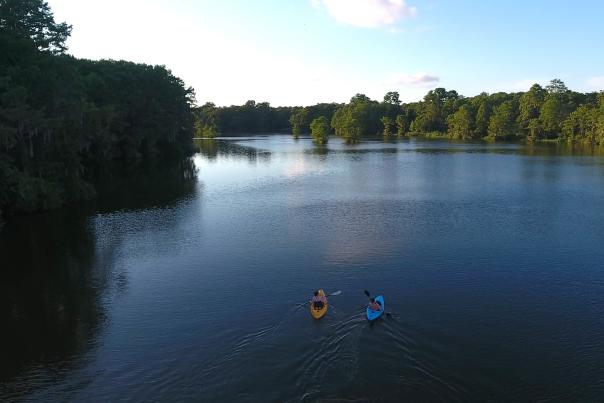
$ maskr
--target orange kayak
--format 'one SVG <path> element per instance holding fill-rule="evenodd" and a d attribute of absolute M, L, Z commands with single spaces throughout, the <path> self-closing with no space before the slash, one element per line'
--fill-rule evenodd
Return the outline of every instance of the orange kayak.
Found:
<path fill-rule="evenodd" d="M 328 303 L 324 303 L 326 304 L 320 309 L 317 309 L 314 307 L 312 301 L 310 304 L 310 310 L 311 314 L 315 319 L 319 319 L 323 317 L 326 313 L 328 309 Z M 322 289 L 318 291 L 319 296 L 325 296 L 325 294 L 323 290 Z"/>

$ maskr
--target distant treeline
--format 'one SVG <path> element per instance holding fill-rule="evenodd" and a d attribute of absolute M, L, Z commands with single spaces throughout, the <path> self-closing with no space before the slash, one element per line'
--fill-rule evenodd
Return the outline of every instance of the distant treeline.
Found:
<path fill-rule="evenodd" d="M 196 134 L 204 136 L 220 134 L 271 131 L 287 128 L 296 136 L 311 132 L 312 121 L 321 117 L 330 122 L 331 133 L 342 137 L 348 142 L 360 141 L 361 137 L 378 135 L 391 136 L 429 135 L 461 139 L 526 140 L 531 141 L 548 139 L 597 144 L 604 144 L 604 93 L 580 93 L 569 90 L 561 80 L 554 79 L 545 88 L 535 83 L 528 92 L 483 94 L 473 97 L 464 97 L 455 92 L 440 88 L 429 91 L 422 101 L 404 104 L 400 102 L 398 92 L 387 92 L 382 102 L 375 101 L 362 94 L 355 95 L 348 104 L 320 104 L 308 107 L 272 108 L 267 104 L 256 104 L 251 100 L 243 106 L 217 107 L 212 104 L 207 104 L 196 110 Z M 322 126 L 318 120 L 314 127 Z"/>
<path fill-rule="evenodd" d="M 48 4 L 40 0 L 1 0 L 0 5 L 0 211 L 8 212 L 31 211 L 52 208 L 94 195 L 97 181 L 138 167 L 142 164 L 181 160 L 192 152 L 193 116 L 190 109 L 195 94 L 165 68 L 119 61 L 98 61 L 80 60 L 65 54 L 65 41 L 72 31 L 69 25 L 55 22 Z"/>

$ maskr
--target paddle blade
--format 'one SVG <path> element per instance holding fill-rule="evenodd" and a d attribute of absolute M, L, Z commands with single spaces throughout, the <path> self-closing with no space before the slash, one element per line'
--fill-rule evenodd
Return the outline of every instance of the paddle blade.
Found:
<path fill-rule="evenodd" d="M 370 297 L 370 294 L 368 290 L 364 290 L 365 295 L 368 297 Z"/>
<path fill-rule="evenodd" d="M 328 295 L 333 296 L 337 296 L 343 293 L 341 292 L 343 291 L 339 290 L 335 292 L 334 292 Z"/>

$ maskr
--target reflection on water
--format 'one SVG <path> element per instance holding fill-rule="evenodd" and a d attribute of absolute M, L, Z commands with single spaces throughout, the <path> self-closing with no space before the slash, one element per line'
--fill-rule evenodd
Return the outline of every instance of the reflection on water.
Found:
<path fill-rule="evenodd" d="M 250 163 L 255 163 L 259 160 L 265 163 L 270 162 L 271 155 L 270 151 L 256 148 L 252 146 L 247 146 L 241 145 L 233 141 L 217 139 L 196 139 L 195 144 L 199 153 L 209 160 L 214 161 L 219 157 L 233 157 L 239 159 L 243 157 L 246 157 Z M 250 138 L 251 140 L 255 140 L 255 138 Z"/>
<path fill-rule="evenodd" d="M 600 149 L 554 144 L 502 144 L 380 139 L 349 146 L 334 138 L 327 146 L 315 146 L 308 137 L 296 141 L 287 135 L 197 141 L 199 152 L 190 165 L 132 177 L 119 184 L 108 184 L 109 194 L 94 205 L 10 220 L 0 232 L 2 319 L 8 325 L 2 335 L 3 356 L 0 399 L 102 401 L 376 401 L 525 400 L 595 401 L 603 395 L 604 274 L 602 270 L 604 229 L 604 156 Z M 330 298 L 330 311 L 320 322 L 311 319 L 306 300 L 317 287 L 343 291 Z M 365 289 L 385 295 L 389 317 L 369 325 L 364 317 Z"/>
<path fill-rule="evenodd" d="M 104 309 L 99 302 L 99 292 L 104 286 L 104 275 L 92 270 L 94 255 L 94 239 L 85 219 L 78 214 L 71 214 L 65 211 L 18 218 L 18 225 L 8 224 L 0 234 L 0 251 L 3 279 L 0 286 L 3 328 L 2 358 L 0 365 L 1 379 L 6 380 L 20 373 L 30 365 L 49 366 L 48 371 L 55 371 L 54 365 L 70 366 L 63 358 L 76 354 L 83 349 L 90 348 L 94 336 L 105 319 Z"/>
<path fill-rule="evenodd" d="M 13 218 L 0 230 L 0 254 L 3 280 L 0 284 L 0 317 L 3 323 L 1 340 L 2 356 L 0 363 L 0 400 L 21 398 L 25 392 L 61 381 L 75 369 L 86 364 L 85 356 L 96 348 L 98 335 L 111 319 L 107 313 L 112 298 L 124 290 L 128 281 L 124 272 L 116 269 L 114 263 L 125 234 L 125 221 L 123 217 L 115 222 L 97 215 L 106 212 L 115 217 L 117 210 L 129 210 L 133 209 L 150 211 L 157 206 L 163 206 L 193 195 L 196 179 L 194 166 L 190 160 L 177 166 L 164 167 L 162 171 L 131 178 L 104 190 L 108 192 L 96 204 Z M 138 230 L 143 232 L 151 229 L 143 224 Z M 174 221 L 170 220 L 160 225 L 173 225 Z"/>

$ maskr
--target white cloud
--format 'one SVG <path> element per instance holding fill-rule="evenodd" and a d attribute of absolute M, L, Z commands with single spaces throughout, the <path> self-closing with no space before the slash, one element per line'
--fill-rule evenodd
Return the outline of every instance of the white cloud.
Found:
<path fill-rule="evenodd" d="M 593 77 L 588 80 L 587 81 L 588 86 L 593 90 L 604 90 L 604 76 L 595 76 L 597 77 Z"/>
<path fill-rule="evenodd" d="M 396 74 L 391 77 L 390 83 L 394 85 L 416 86 L 423 87 L 428 87 L 433 86 L 440 81 L 439 77 L 423 73 L 419 73 L 415 74 Z"/>
<path fill-rule="evenodd" d="M 317 8 L 324 7 L 329 14 L 336 20 L 341 23 L 360 27 L 371 28 L 377 28 L 387 26 L 392 26 L 405 17 L 413 17 L 417 15 L 417 8 L 406 4 L 405 0 L 310 0 L 312 5 Z"/>

